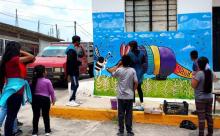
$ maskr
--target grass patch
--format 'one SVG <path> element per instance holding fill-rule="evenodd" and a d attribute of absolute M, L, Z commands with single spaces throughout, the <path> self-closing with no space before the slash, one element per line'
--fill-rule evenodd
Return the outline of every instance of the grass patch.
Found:
<path fill-rule="evenodd" d="M 174 79 L 160 80 L 146 79 L 143 81 L 142 88 L 144 95 L 144 97 L 166 98 L 170 98 L 189 99 L 193 99 L 194 97 L 194 92 L 192 88 L 191 87 L 190 80 L 182 79 Z M 117 86 L 117 79 L 113 78 L 114 77 L 101 76 L 95 78 L 95 92 L 94 90 L 95 95 L 106 96 L 116 96 L 117 94 L 116 90 Z"/>

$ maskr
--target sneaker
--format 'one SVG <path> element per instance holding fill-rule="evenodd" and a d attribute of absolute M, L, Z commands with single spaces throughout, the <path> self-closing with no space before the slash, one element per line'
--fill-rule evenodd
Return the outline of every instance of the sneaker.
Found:
<path fill-rule="evenodd" d="M 74 101 L 79 104 L 82 104 L 82 101 L 78 100 Z"/>
<path fill-rule="evenodd" d="M 124 136 L 124 133 L 120 132 L 119 133 L 118 131 L 117 136 Z"/>
<path fill-rule="evenodd" d="M 39 136 L 36 134 L 32 134 L 32 136 Z"/>
<path fill-rule="evenodd" d="M 46 133 L 45 136 L 50 136 L 50 133 Z"/>
<path fill-rule="evenodd" d="M 136 107 L 137 106 L 136 103 L 133 103 L 133 107 Z"/>
<path fill-rule="evenodd" d="M 127 136 L 134 136 L 134 133 L 133 132 L 129 132 L 128 131 Z"/>
<path fill-rule="evenodd" d="M 74 101 L 69 101 L 71 102 L 67 103 L 67 106 L 75 107 L 80 106 L 79 104 Z"/>
<path fill-rule="evenodd" d="M 13 136 L 18 136 L 22 134 L 24 132 L 20 129 L 18 129 L 17 132 L 13 133 Z"/>

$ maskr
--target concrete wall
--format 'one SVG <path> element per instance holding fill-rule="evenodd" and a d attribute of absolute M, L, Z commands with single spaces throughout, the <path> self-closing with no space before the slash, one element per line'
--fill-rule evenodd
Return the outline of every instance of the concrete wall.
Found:
<path fill-rule="evenodd" d="M 100 12 L 124 12 L 124 2 L 125 4 L 124 0 L 93 0 L 92 3 L 92 7 L 93 13 Z"/>
<path fill-rule="evenodd" d="M 39 52 L 40 52 L 46 47 L 50 45 L 50 42 L 46 41 L 40 39 L 39 42 L 40 43 L 39 48 Z"/>
<path fill-rule="evenodd" d="M 213 0 L 213 7 L 220 7 L 220 0 Z"/>
<path fill-rule="evenodd" d="M 143 86 L 151 86 L 147 89 L 145 88 L 148 92 L 147 96 L 152 97 L 168 97 L 166 96 L 154 96 L 161 94 L 166 94 L 166 90 L 172 90 L 174 85 L 163 87 L 158 87 L 159 83 L 155 80 L 149 81 L 157 75 L 165 76 L 170 80 L 166 80 L 167 84 L 171 81 L 178 85 L 178 90 L 174 90 L 174 94 L 181 94 L 182 98 L 192 98 L 193 94 L 192 88 L 190 86 L 189 80 L 181 80 L 184 78 L 191 78 L 190 70 L 192 70 L 192 62 L 190 59 L 189 55 L 192 50 L 198 50 L 199 54 L 208 57 L 211 68 L 212 66 L 212 0 L 177 0 L 177 31 L 168 31 L 150 32 L 146 30 L 143 32 L 127 32 L 125 26 L 125 13 L 123 3 L 124 1 L 120 0 L 118 6 L 116 0 L 108 0 L 106 4 L 103 0 L 93 0 L 93 22 L 94 44 L 94 48 L 99 51 L 100 55 L 104 57 L 110 52 L 112 56 L 107 60 L 106 67 L 111 67 L 117 64 L 124 52 L 129 41 L 136 40 L 140 46 L 141 50 L 146 52 L 147 68 L 144 77 L 150 80 L 144 80 Z M 99 72 L 95 72 L 97 76 L 111 76 L 104 67 Z M 95 86 L 95 90 L 109 90 L 107 85 L 102 87 Z M 164 59 L 168 62 L 165 62 L 163 58 L 168 55 L 175 56 L 173 59 Z M 175 63 L 174 69 L 167 68 L 170 62 Z M 149 47 L 152 50 L 159 49 L 159 52 L 150 52 Z M 190 88 L 181 88 L 184 83 L 188 84 L 183 86 Z M 167 50 L 170 53 L 164 53 L 163 49 Z M 155 0 L 155 2 L 161 2 L 161 0 Z M 97 57 L 95 57 L 95 64 L 97 61 Z M 114 88 L 110 87 L 109 88 L 115 91 Z M 169 71 L 169 74 L 163 74 Z M 171 96 L 175 98 L 180 96 Z M 105 7 L 107 3 L 109 7 Z M 175 82 L 177 78 L 179 82 Z M 158 91 L 158 93 L 154 93 L 154 91 Z M 140 29 L 142 29 L 140 25 Z"/>

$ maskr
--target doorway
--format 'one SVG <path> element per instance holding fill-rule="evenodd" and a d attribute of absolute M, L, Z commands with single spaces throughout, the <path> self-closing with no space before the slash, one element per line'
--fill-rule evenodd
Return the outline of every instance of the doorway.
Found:
<path fill-rule="evenodd" d="M 213 7 L 213 70 L 216 72 L 220 72 L 220 7 Z"/>

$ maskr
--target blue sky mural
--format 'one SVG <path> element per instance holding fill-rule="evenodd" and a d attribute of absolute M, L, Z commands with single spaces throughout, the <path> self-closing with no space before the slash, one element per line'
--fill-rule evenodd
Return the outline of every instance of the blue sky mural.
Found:
<path fill-rule="evenodd" d="M 93 13 L 93 19 L 94 25 L 93 23 L 94 39 L 94 46 L 98 48 L 101 55 L 105 56 L 109 52 L 111 52 L 112 57 L 109 58 L 107 62 L 106 67 L 110 67 L 116 64 L 120 59 L 120 47 L 123 43 L 127 44 L 130 40 L 137 40 L 139 45 L 147 46 L 154 45 L 159 47 L 162 46 L 167 47 L 175 53 L 176 61 L 181 65 L 191 70 L 192 63 L 189 56 L 190 51 L 194 50 L 198 50 L 200 55 L 205 54 L 211 61 L 212 59 L 211 36 L 211 13 L 187 14 L 178 14 L 178 31 L 160 32 L 125 32 L 124 23 L 124 15 L 123 11 L 118 13 Z M 101 74 L 110 76 L 109 74 L 105 69 Z M 174 78 L 179 77 L 173 74 L 168 77 Z M 147 75 L 144 77 L 151 77 L 154 75 Z M 210 60 L 210 64 L 212 67 L 212 63 Z"/>

